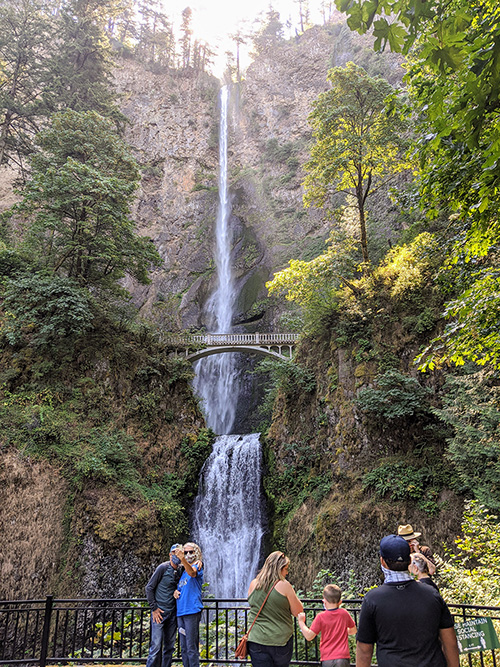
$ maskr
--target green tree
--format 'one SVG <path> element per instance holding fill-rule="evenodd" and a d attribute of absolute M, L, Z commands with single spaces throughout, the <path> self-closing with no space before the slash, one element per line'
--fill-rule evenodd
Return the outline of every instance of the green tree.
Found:
<path fill-rule="evenodd" d="M 47 86 L 50 79 L 50 70 L 47 54 L 47 44 L 54 39 L 53 19 L 50 15 L 50 2 L 43 0 L 18 0 L 7 2 L 0 2 L 0 164 L 11 162 L 22 168 L 25 156 L 33 150 L 33 139 L 40 126 L 41 119 L 48 114 L 47 101 Z"/>
<path fill-rule="evenodd" d="M 142 0 L 139 5 L 140 22 L 138 32 L 138 40 L 136 45 L 135 52 L 143 62 L 150 64 L 157 64 L 163 67 L 173 67 L 175 63 L 175 39 L 172 25 L 167 16 L 162 12 L 158 3 L 154 0 Z"/>
<path fill-rule="evenodd" d="M 240 57 L 240 53 L 241 45 L 245 44 L 248 39 L 248 35 L 244 33 L 241 24 L 235 32 L 229 35 L 230 39 L 235 43 L 235 57 L 236 79 L 237 83 L 241 82 Z"/>
<path fill-rule="evenodd" d="M 190 7 L 186 7 L 182 12 L 182 21 L 181 30 L 182 34 L 181 43 L 182 66 L 185 70 L 191 65 L 191 46 L 192 28 L 191 24 L 192 18 L 192 11 Z"/>
<path fill-rule="evenodd" d="M 93 112 L 80 113 L 70 110 L 55 115 L 51 127 L 39 134 L 40 151 L 33 156 L 31 177 L 24 190 L 22 203 L 14 209 L 29 215 L 29 226 L 25 244 L 42 252 L 42 262 L 55 273 L 64 275 L 87 287 L 96 287 L 118 291 L 117 281 L 127 273 L 143 284 L 147 283 L 149 267 L 160 263 L 159 255 L 150 240 L 135 233 L 133 223 L 129 216 L 131 203 L 139 178 L 137 165 L 124 142 L 118 137 L 112 122 Z"/>
<path fill-rule="evenodd" d="M 484 506 L 477 501 L 468 501 L 465 506 L 461 528 L 462 537 L 458 537 L 455 541 L 458 553 L 448 553 L 438 571 L 440 590 L 445 600 L 452 603 L 494 605 L 500 605 L 500 526 L 497 516 L 489 514 Z"/>
<path fill-rule="evenodd" d="M 430 0 L 426 2 L 411 0 L 358 0 L 336 0 L 337 7 L 348 14 L 348 26 L 362 33 L 373 29 L 376 50 L 382 50 L 387 45 L 394 51 L 410 54 L 410 66 L 406 78 L 417 119 L 421 206 L 432 216 L 447 211 L 453 214 L 453 228 L 461 230 L 450 253 L 450 264 L 468 263 L 476 268 L 468 273 L 469 281 L 445 313 L 452 321 L 445 334 L 429 351 L 431 362 L 442 361 L 461 363 L 467 359 L 500 367 L 500 347 L 494 323 L 498 318 L 498 278 L 493 275 L 496 263 L 494 254 L 500 228 L 498 213 L 500 202 L 500 126 L 498 122 L 500 78 L 500 27 L 498 3 L 494 0 Z M 479 304 L 482 316 L 475 316 Z M 484 353 L 485 338 L 489 349 Z"/>
<path fill-rule="evenodd" d="M 113 61 L 110 44 L 106 32 L 106 28 L 110 17 L 121 10 L 115 0 L 65 0 L 58 13 L 57 22 L 58 39 L 57 46 L 54 50 L 51 65 L 52 71 L 51 95 L 53 102 L 53 111 L 62 110 L 68 108 L 77 111 L 93 110 L 104 116 L 114 117 L 117 122 L 123 123 L 125 118 L 118 109 L 112 79 Z"/>
<path fill-rule="evenodd" d="M 280 19 L 280 14 L 270 6 L 266 14 L 266 20 L 260 20 L 260 27 L 253 37 L 253 45 L 256 54 L 264 54 L 271 55 L 273 51 L 279 44 L 283 42 L 283 25 Z"/>
<path fill-rule="evenodd" d="M 313 205 L 331 213 L 336 207 L 335 195 L 341 194 L 354 199 L 358 215 L 363 262 L 368 263 L 369 259 L 366 226 L 366 199 L 385 185 L 399 173 L 409 166 L 403 156 L 407 143 L 408 127 L 398 110 L 399 103 L 390 84 L 383 78 L 372 78 L 361 68 L 350 62 L 345 68 L 332 68 L 327 76 L 332 88 L 321 94 L 313 104 L 313 111 L 309 117 L 315 141 L 311 151 L 311 158 L 305 165 L 306 170 L 304 203 L 307 207 Z M 392 94 L 392 114 L 387 111 L 386 100 Z"/>
<path fill-rule="evenodd" d="M 453 429 L 453 434 L 448 440 L 448 455 L 454 466 L 464 490 L 475 497 L 481 504 L 494 511 L 500 511 L 500 382 L 497 374 L 481 370 L 459 376 L 448 376 L 443 395 L 443 408 L 432 410 L 438 417 Z"/>

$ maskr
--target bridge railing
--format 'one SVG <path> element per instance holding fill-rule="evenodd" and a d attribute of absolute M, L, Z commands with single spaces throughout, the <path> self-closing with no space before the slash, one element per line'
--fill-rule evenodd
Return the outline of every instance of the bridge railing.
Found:
<path fill-rule="evenodd" d="M 0 665 L 38 665 L 44 667 L 58 663 L 72 663 L 107 664 L 131 662 L 135 664 L 146 663 L 150 637 L 150 612 L 145 599 L 56 599 L 49 596 L 44 600 L 0 601 Z M 206 599 L 200 627 L 200 663 L 235 664 L 234 651 L 241 637 L 249 627 L 247 601 L 243 599 Z M 306 642 L 295 623 L 293 639 L 293 653 L 292 664 L 319 665 L 318 641 Z M 451 612 L 461 621 L 488 616 L 497 624 L 500 620 L 500 608 L 469 605 L 449 605 Z M 500 665 L 500 650 L 489 650 L 462 656 L 462 665 Z M 320 600 L 303 600 L 308 626 L 323 607 Z M 344 600 L 343 607 L 349 611 L 357 624 L 361 600 Z M 174 663 L 181 663 L 178 645 L 174 654 Z"/>
<path fill-rule="evenodd" d="M 208 333 L 206 334 L 163 334 L 162 341 L 166 344 L 176 346 L 203 345 L 213 346 L 236 345 L 292 345 L 296 343 L 300 334 L 292 333 Z"/>

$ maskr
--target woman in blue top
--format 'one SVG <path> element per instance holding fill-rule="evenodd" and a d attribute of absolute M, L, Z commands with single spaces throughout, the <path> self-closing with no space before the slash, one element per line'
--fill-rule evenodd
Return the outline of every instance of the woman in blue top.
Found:
<path fill-rule="evenodd" d="M 190 542 L 185 544 L 183 549 L 177 549 L 175 553 L 180 559 L 184 569 L 174 595 L 177 600 L 177 618 L 183 667 L 199 667 L 199 626 L 203 607 L 202 598 L 203 571 L 202 556 L 200 546 Z"/>

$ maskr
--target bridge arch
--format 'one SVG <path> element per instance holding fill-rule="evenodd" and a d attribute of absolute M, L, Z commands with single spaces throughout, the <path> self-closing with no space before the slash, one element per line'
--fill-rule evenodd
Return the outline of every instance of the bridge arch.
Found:
<path fill-rule="evenodd" d="M 295 346 L 299 338 L 299 334 L 293 333 L 217 333 L 197 334 L 179 333 L 177 334 L 167 334 L 162 337 L 164 344 L 169 346 L 176 354 L 180 354 L 182 349 L 187 360 L 194 361 L 211 355 L 228 352 L 242 352 L 253 353 L 283 360 L 288 360 L 292 358 Z M 289 354 L 284 354 L 282 350 L 287 350 Z"/>
<path fill-rule="evenodd" d="M 232 352 L 244 352 L 258 354 L 262 356 L 268 356 L 282 360 L 290 360 L 292 355 L 292 351 L 290 346 L 290 357 L 282 353 L 268 348 L 247 345 L 239 345 L 235 346 L 229 345 L 225 346 L 219 345 L 220 346 L 204 348 L 190 353 L 186 355 L 186 359 L 193 362 L 202 358 L 216 354 Z"/>

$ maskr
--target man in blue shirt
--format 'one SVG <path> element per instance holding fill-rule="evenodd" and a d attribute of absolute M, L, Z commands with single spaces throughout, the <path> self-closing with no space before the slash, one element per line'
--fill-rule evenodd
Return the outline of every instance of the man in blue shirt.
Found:
<path fill-rule="evenodd" d="M 151 634 L 151 642 L 146 667 L 171 667 L 177 632 L 176 600 L 174 596 L 180 577 L 180 571 L 179 566 L 181 561 L 175 552 L 181 545 L 175 544 L 171 547 L 169 560 L 159 565 L 146 586 L 146 597 L 152 611 Z"/>
<path fill-rule="evenodd" d="M 199 627 L 203 605 L 202 599 L 203 569 L 202 556 L 200 546 L 190 542 L 185 544 L 183 550 L 178 549 L 174 552 L 180 559 L 184 569 L 178 584 L 175 596 L 177 600 L 177 617 L 183 667 L 199 667 Z"/>

